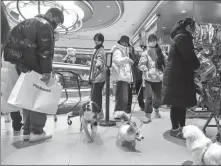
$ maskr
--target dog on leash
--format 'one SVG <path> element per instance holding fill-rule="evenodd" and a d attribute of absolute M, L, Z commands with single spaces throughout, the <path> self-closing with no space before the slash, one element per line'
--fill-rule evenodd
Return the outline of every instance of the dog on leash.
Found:
<path fill-rule="evenodd" d="M 84 130 L 85 133 L 89 143 L 92 143 L 97 132 L 98 120 L 98 115 L 101 110 L 98 105 L 94 102 L 93 101 L 89 101 L 85 103 L 84 103 L 80 112 L 80 123 L 81 121 L 80 131 Z M 91 128 L 91 135 L 89 132 L 88 128 L 89 124 Z"/>
<path fill-rule="evenodd" d="M 183 135 L 185 139 L 186 137 L 186 142 L 188 149 L 190 149 L 192 153 L 193 160 L 193 164 L 196 165 L 221 165 L 221 144 L 217 143 L 213 143 L 210 139 L 206 137 L 202 131 L 197 127 L 192 125 L 188 125 L 183 128 Z"/>
<path fill-rule="evenodd" d="M 120 128 L 118 133 L 118 137 L 117 138 L 120 144 L 120 146 L 124 146 L 131 145 L 132 149 L 135 149 L 136 147 L 136 140 L 140 141 L 145 138 L 141 135 L 141 134 L 136 124 L 136 122 L 130 120 L 126 114 L 127 113 L 122 113 L 121 117 L 123 124 Z"/>

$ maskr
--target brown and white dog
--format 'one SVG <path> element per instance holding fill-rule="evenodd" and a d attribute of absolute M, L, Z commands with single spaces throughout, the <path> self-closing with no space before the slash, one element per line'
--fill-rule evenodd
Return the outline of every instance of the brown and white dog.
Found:
<path fill-rule="evenodd" d="M 130 144 L 133 150 L 134 149 L 136 148 L 136 140 L 140 141 L 145 138 L 141 135 L 141 134 L 138 127 L 137 128 L 136 122 L 130 120 L 126 114 L 127 113 L 122 113 L 121 118 L 123 122 L 123 124 L 120 128 L 119 132 L 118 133 L 118 138 L 117 138 L 120 144 L 120 146 L 127 146 L 125 145 Z"/>
<path fill-rule="evenodd" d="M 94 140 L 95 134 L 96 136 L 98 121 L 98 114 L 99 114 L 101 110 L 98 105 L 94 102 L 93 101 L 89 101 L 89 102 L 84 103 L 80 112 L 80 120 L 81 122 L 80 131 L 84 130 L 85 133 L 89 143 L 92 143 Z M 88 126 L 90 123 L 91 130 L 91 134 L 89 133 Z"/>

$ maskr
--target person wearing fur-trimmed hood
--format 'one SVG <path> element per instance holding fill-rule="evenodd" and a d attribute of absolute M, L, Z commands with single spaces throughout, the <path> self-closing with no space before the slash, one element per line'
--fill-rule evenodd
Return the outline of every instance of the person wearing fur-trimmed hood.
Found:
<path fill-rule="evenodd" d="M 132 69 L 131 67 L 134 63 L 132 59 L 129 58 L 129 49 L 128 47 L 130 46 L 129 41 L 130 40 L 128 36 L 121 36 L 121 38 L 116 45 L 112 48 L 111 52 L 113 53 L 113 60 L 111 77 L 113 81 L 116 81 L 116 90 L 115 101 L 114 117 L 115 119 L 119 119 L 122 112 L 122 111 L 127 113 L 129 114 L 131 113 L 132 93 L 132 89 L 131 91 L 133 80 Z"/>

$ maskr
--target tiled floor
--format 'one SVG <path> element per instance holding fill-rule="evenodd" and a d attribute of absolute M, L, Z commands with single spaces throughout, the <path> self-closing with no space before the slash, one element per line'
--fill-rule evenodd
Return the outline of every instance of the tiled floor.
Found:
<path fill-rule="evenodd" d="M 3 116 L 1 119 L 1 165 L 41 165 L 45 164 L 52 165 L 101 165 L 105 164 L 112 165 L 116 165 L 120 164 L 125 165 L 143 165 L 141 164 L 149 165 L 153 164 L 160 165 L 191 165 L 191 154 L 187 149 L 183 140 L 177 140 L 169 136 L 168 131 L 170 127 L 169 111 L 162 108 L 161 112 L 163 119 L 154 119 L 152 123 L 144 125 L 140 128 L 141 132 L 145 137 L 143 141 L 137 143 L 136 152 L 127 151 L 120 148 L 116 143 L 116 138 L 120 122 L 114 127 L 99 127 L 98 133 L 94 144 L 87 144 L 84 133 L 79 133 L 79 118 L 77 117 L 72 119 L 73 123 L 71 126 L 67 126 L 66 115 L 59 115 L 57 123 L 54 122 L 52 117 L 49 116 L 46 127 L 46 131 L 53 133 L 53 139 L 42 143 L 32 144 L 22 141 L 22 134 L 14 135 L 10 123 L 5 124 Z M 139 120 L 144 116 L 144 113 L 139 111 L 135 111 L 132 118 L 137 122 L 138 126 L 140 124 Z M 186 122 L 189 124 L 194 124 L 201 127 L 205 122 L 205 120 L 193 119 Z M 207 130 L 208 136 L 213 136 L 216 132 L 215 127 Z M 113 110 L 114 104 L 112 100 L 111 105 L 111 116 Z M 139 110 L 138 106 L 136 106 L 135 110 Z"/>

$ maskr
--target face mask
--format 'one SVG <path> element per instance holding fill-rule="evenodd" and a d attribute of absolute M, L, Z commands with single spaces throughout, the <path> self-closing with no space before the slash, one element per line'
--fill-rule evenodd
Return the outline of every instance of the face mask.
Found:
<path fill-rule="evenodd" d="M 150 42 L 149 45 L 151 47 L 155 47 L 157 43 L 155 42 Z"/>
<path fill-rule="evenodd" d="M 54 21 L 52 21 L 52 26 L 55 30 L 57 27 L 57 23 Z"/>

